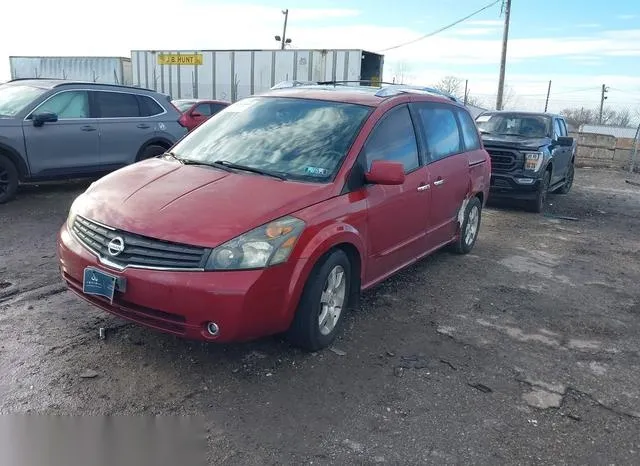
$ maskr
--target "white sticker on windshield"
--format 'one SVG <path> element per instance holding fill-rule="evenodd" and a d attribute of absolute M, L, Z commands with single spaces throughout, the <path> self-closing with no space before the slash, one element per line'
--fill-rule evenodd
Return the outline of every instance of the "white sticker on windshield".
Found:
<path fill-rule="evenodd" d="M 478 117 L 477 116 L 476 122 L 479 123 L 483 123 L 489 121 L 491 117 L 490 115 L 482 115 Z"/>
<path fill-rule="evenodd" d="M 318 167 L 307 166 L 306 168 L 305 166 L 305 174 L 312 176 L 324 177 L 329 175 L 330 171 L 324 168 Z"/>

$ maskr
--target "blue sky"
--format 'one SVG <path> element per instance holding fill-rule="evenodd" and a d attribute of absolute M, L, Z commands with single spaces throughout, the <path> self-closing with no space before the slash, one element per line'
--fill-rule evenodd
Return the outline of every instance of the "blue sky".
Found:
<path fill-rule="evenodd" d="M 198 49 L 269 48 L 276 46 L 273 35 L 281 33 L 283 16 L 279 10 L 289 8 L 289 34 L 296 48 L 360 48 L 375 51 L 413 39 L 456 20 L 487 4 L 491 0 L 403 0 L 398 2 L 375 0 L 328 0 L 322 1 L 246 0 L 242 3 L 220 0 L 110 0 L 97 21 L 83 0 L 33 0 L 29 2 L 10 2 L 2 8 L 7 17 L 30 17 L 30 31 L 56 31 L 43 41 L 24 33 L 22 22 L 5 23 L 0 31 L 0 80 L 8 78 L 8 55 L 129 55 L 130 49 Z M 542 109 L 549 79 L 553 81 L 550 104 L 552 110 L 578 106 L 595 107 L 598 103 L 600 86 L 604 83 L 610 87 L 608 105 L 640 110 L 640 0 L 620 0 L 605 2 L 570 0 L 513 0 L 507 75 L 511 105 Z M 408 83 L 431 85 L 447 74 L 469 80 L 470 91 L 489 106 L 495 103 L 502 31 L 500 8 L 499 3 L 475 17 L 431 38 L 385 53 L 385 79 L 399 78 Z"/>

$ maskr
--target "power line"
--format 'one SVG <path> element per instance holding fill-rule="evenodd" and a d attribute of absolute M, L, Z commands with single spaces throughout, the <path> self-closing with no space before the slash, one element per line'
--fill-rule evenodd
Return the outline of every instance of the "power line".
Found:
<path fill-rule="evenodd" d="M 460 23 L 465 21 L 474 16 L 486 10 L 503 0 L 497 0 L 470 14 L 446 26 L 440 28 L 434 31 L 417 38 L 410 41 L 406 42 L 390 47 L 377 51 L 379 52 L 384 52 L 406 46 L 420 41 L 444 31 L 453 27 Z"/>

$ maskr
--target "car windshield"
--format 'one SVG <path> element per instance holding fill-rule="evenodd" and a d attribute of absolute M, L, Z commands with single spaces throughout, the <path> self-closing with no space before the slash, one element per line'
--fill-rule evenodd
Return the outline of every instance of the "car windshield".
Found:
<path fill-rule="evenodd" d="M 477 125 L 481 132 L 499 135 L 505 135 L 538 138 L 546 137 L 550 132 L 550 118 L 542 115 L 502 114 L 491 114 L 489 115 L 480 115 L 476 120 Z"/>
<path fill-rule="evenodd" d="M 0 117 L 14 117 L 36 98 L 47 91 L 47 89 L 32 86 L 22 85 L 15 85 L 0 85 Z"/>
<path fill-rule="evenodd" d="M 370 111 L 370 107 L 354 104 L 292 98 L 264 97 L 252 97 L 240 101 L 224 109 L 183 139 L 172 151 L 181 159 L 209 164 L 222 161 L 280 175 L 288 179 L 317 182 L 328 182 L 336 172 Z"/>
<path fill-rule="evenodd" d="M 197 101 L 187 100 L 176 100 L 172 101 L 172 103 L 180 112 L 184 112 L 188 110 Z"/>

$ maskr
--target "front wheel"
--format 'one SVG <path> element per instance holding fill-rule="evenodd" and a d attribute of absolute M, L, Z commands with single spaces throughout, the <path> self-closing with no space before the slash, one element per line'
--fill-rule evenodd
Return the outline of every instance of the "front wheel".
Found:
<path fill-rule="evenodd" d="M 468 254 L 473 248 L 477 239 L 480 227 L 482 204 L 477 197 L 472 197 L 466 205 L 463 222 L 460 228 L 460 232 L 456 241 L 453 245 L 453 251 L 459 254 Z"/>
<path fill-rule="evenodd" d="M 530 211 L 536 213 L 540 213 L 544 210 L 545 206 L 550 183 L 551 179 L 551 171 L 546 171 L 537 193 L 535 199 L 529 201 L 528 207 Z"/>
<path fill-rule="evenodd" d="M 136 161 L 140 161 L 155 157 L 162 154 L 166 152 L 166 148 L 160 145 L 154 144 L 150 144 L 143 149 L 139 155 Z"/>
<path fill-rule="evenodd" d="M 3 155 L 0 155 L 0 204 L 4 203 L 12 199 L 15 195 L 17 191 L 19 180 L 18 170 L 12 161 Z"/>
<path fill-rule="evenodd" d="M 343 251 L 338 249 L 331 252 L 316 266 L 308 279 L 297 309 L 296 314 L 287 334 L 288 339 L 294 344 L 309 351 L 315 351 L 325 348 L 331 344 L 335 338 L 342 322 L 344 313 L 347 308 L 350 294 L 351 280 L 351 264 L 347 256 Z"/>

